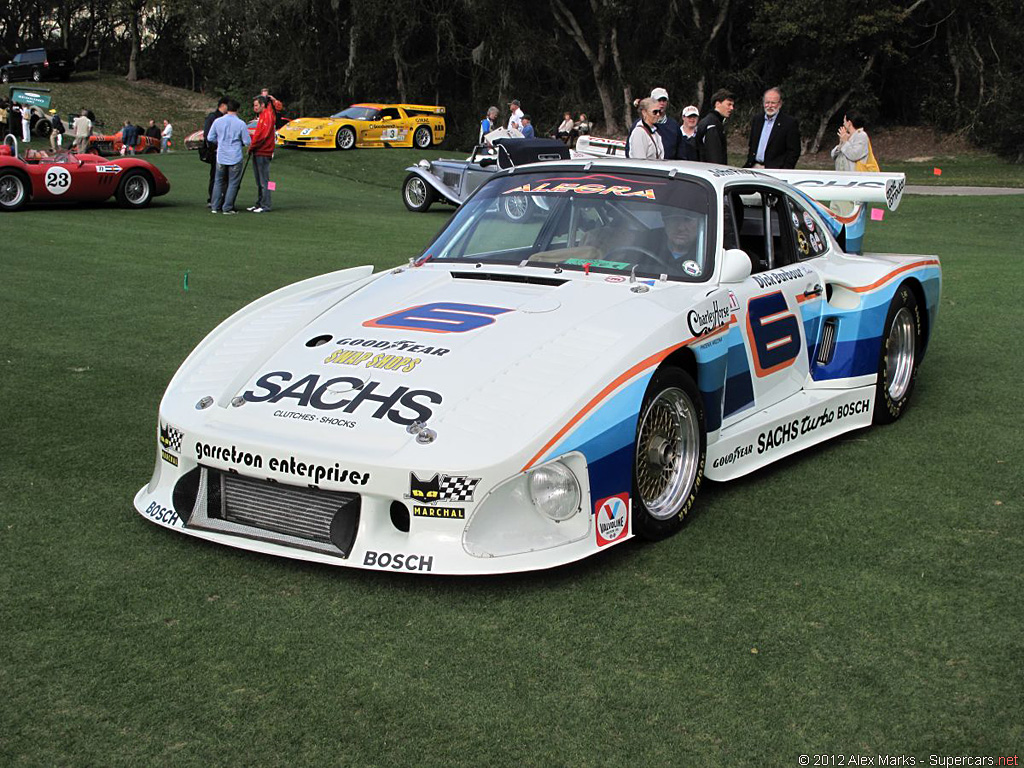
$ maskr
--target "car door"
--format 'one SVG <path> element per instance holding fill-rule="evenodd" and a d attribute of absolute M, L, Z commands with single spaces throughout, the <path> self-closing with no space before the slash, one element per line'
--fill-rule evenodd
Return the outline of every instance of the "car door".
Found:
<path fill-rule="evenodd" d="M 796 217 L 784 192 L 771 186 L 746 183 L 726 187 L 726 247 L 740 246 L 751 259 L 753 273 L 741 283 L 731 286 L 733 311 L 742 342 L 742 352 L 736 349 L 731 357 L 722 426 L 728 426 L 759 410 L 773 406 L 798 392 L 805 386 L 810 370 L 809 344 L 815 341 L 823 281 L 814 260 L 801 260 L 793 221 Z M 746 364 L 746 373 L 739 370 Z"/>
<path fill-rule="evenodd" d="M 381 144 L 384 132 L 387 131 L 390 137 L 393 133 L 395 136 L 401 127 L 399 122 L 400 114 L 398 108 L 385 108 L 380 110 L 375 118 L 367 124 L 363 134 L 363 141 L 368 144 Z M 389 141 L 398 140 L 389 138 Z"/>

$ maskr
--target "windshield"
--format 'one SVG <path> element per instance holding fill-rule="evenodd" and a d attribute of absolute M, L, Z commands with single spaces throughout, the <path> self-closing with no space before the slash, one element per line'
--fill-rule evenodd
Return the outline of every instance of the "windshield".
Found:
<path fill-rule="evenodd" d="M 378 109 L 367 107 L 359 107 L 351 106 L 333 115 L 332 118 L 341 118 L 357 120 L 371 120 L 375 119 L 378 113 Z"/>
<path fill-rule="evenodd" d="M 527 259 L 530 265 L 619 273 L 635 271 L 639 275 L 703 283 L 713 272 L 714 223 L 711 219 L 710 189 L 693 180 L 620 173 L 611 174 L 559 168 L 540 172 L 493 178 L 461 208 L 423 255 L 435 260 L 518 264 Z"/>

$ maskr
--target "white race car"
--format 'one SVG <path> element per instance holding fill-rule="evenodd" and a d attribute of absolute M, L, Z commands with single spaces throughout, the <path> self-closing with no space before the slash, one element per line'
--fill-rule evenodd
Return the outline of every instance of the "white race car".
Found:
<path fill-rule="evenodd" d="M 727 481 L 847 431 L 898 418 L 908 403 L 940 302 L 940 264 L 934 255 L 846 255 L 834 237 L 839 225 L 810 196 L 898 206 L 903 175 L 786 172 L 794 187 L 767 173 L 706 165 L 608 159 L 536 164 L 496 174 L 462 205 L 416 261 L 375 275 L 369 265 L 328 274 L 277 290 L 229 317 L 196 348 L 174 376 L 160 405 L 154 476 L 134 497 L 138 513 L 171 530 L 257 552 L 357 568 L 436 574 L 488 574 L 542 569 L 578 560 L 638 536 L 658 540 L 680 529 L 705 479 Z M 510 220 L 500 203 L 510 195 L 544 199 L 522 218 Z"/>

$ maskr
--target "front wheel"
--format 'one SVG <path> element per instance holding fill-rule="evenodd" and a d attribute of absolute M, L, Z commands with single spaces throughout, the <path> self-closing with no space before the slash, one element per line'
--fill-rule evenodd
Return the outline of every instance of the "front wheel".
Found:
<path fill-rule="evenodd" d="M 343 150 L 350 150 L 354 148 L 356 142 L 355 139 L 355 134 L 352 128 L 348 127 L 341 127 L 336 134 L 336 148 Z"/>
<path fill-rule="evenodd" d="M 432 136 L 430 128 L 426 126 L 418 126 L 414 133 L 413 142 L 416 148 L 421 149 L 426 149 L 430 147 L 432 143 Z"/>
<path fill-rule="evenodd" d="M 42 75 L 41 70 L 37 69 L 33 69 L 31 77 L 32 81 L 37 83 L 42 81 Z"/>
<path fill-rule="evenodd" d="M 437 198 L 437 193 L 423 178 L 414 173 L 410 173 L 403 185 L 403 201 L 408 210 L 415 212 L 426 212 Z"/>
<path fill-rule="evenodd" d="M 908 404 L 914 387 L 923 346 L 923 330 L 920 306 L 916 296 L 909 284 L 904 283 L 898 289 L 890 304 L 882 337 L 878 368 L 878 381 L 876 385 L 876 399 L 873 420 L 876 424 L 892 423 L 900 417 Z"/>
<path fill-rule="evenodd" d="M 517 222 L 526 218 L 530 211 L 530 199 L 525 195 L 507 195 L 502 197 L 501 206 L 501 210 L 505 217 L 511 221 Z"/>
<path fill-rule="evenodd" d="M 141 208 L 146 206 L 151 202 L 153 185 L 149 176 L 144 170 L 134 169 L 125 174 L 121 181 L 116 194 L 118 202 L 123 208 Z"/>
<path fill-rule="evenodd" d="M 693 506 L 703 479 L 707 445 L 704 406 L 698 390 L 691 376 L 680 368 L 666 367 L 655 373 L 645 395 L 638 422 L 634 452 L 633 493 L 633 530 L 636 535 L 649 540 L 664 539 L 679 530 Z"/>
<path fill-rule="evenodd" d="M 22 207 L 27 199 L 27 189 L 25 180 L 19 173 L 9 170 L 0 171 L 0 211 L 15 211 Z"/>

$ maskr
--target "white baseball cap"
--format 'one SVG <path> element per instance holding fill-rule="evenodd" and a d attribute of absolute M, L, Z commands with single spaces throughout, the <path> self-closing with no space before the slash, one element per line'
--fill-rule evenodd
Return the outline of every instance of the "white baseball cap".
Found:
<path fill-rule="evenodd" d="M 661 87 L 657 87 L 651 91 L 650 98 L 658 100 L 659 99 L 668 99 L 669 97 L 667 90 Z"/>
<path fill-rule="evenodd" d="M 697 107 L 693 105 L 689 105 L 683 109 L 682 114 L 683 117 L 695 116 L 699 116 L 699 111 Z"/>

